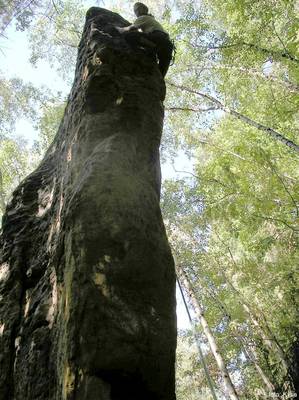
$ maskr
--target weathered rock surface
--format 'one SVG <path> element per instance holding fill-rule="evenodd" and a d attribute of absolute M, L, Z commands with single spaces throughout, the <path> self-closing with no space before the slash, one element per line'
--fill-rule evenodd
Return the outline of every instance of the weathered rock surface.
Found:
<path fill-rule="evenodd" d="M 165 85 L 154 59 L 142 49 L 132 49 L 114 27 L 129 24 L 118 15 L 99 7 L 88 10 L 85 28 L 79 49 L 75 80 L 58 134 L 41 164 L 16 190 L 4 216 L 1 241 L 0 292 L 1 297 L 0 320 L 0 400 L 58 400 L 62 399 L 91 400 L 149 399 L 174 400 L 174 364 L 176 337 L 175 306 L 175 276 L 172 257 L 167 240 L 159 206 L 160 178 L 159 149 L 163 120 L 163 104 Z"/>

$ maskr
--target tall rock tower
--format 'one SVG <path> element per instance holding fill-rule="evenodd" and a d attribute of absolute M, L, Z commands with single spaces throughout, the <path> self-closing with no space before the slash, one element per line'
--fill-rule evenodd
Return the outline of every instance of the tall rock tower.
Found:
<path fill-rule="evenodd" d="M 165 94 L 165 84 L 154 59 L 142 48 L 132 48 L 115 27 L 129 25 L 121 16 L 101 8 L 91 8 L 88 12 L 79 51 L 74 83 L 59 131 L 40 165 L 16 190 L 3 218 L 1 244 L 0 285 L 0 400 L 174 400 L 174 366 L 176 339 L 175 296 L 175 275 L 173 262 L 163 223 L 159 204 L 160 186 L 159 147 L 163 123 L 163 102 Z"/>

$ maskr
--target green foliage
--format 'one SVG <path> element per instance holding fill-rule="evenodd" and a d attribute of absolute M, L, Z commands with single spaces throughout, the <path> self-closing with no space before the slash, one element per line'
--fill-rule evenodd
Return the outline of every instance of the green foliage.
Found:
<path fill-rule="evenodd" d="M 58 130 L 61 121 L 63 117 L 65 106 L 65 102 L 58 98 L 56 98 L 46 104 L 42 108 L 42 112 L 40 117 L 37 123 L 36 128 L 39 132 L 38 140 L 35 144 L 36 151 L 41 155 L 46 151 L 52 142 Z"/>
<path fill-rule="evenodd" d="M 1 9 L 0 18 L 0 34 L 4 35 L 3 34 L 10 24 L 14 22 L 16 23 L 16 28 L 20 30 L 25 30 L 30 24 L 34 15 L 34 14 L 41 4 L 41 2 L 37 0 L 33 0 L 29 2 L 25 0 L 0 0 L 0 11 Z"/>
<path fill-rule="evenodd" d="M 30 83 L 24 83 L 20 78 L 6 79 L 0 76 L 0 133 L 2 136 L 12 135 L 16 121 L 21 118 L 26 118 L 33 121 L 37 118 L 37 109 L 40 103 L 44 102 L 47 97 L 41 89 L 37 89 Z"/>
<path fill-rule="evenodd" d="M 263 388 L 265 384 L 248 354 L 255 347 L 255 360 L 274 387 L 277 396 L 285 390 L 284 382 L 288 380 L 279 351 L 268 346 L 265 337 L 271 335 L 282 349 L 288 363 L 291 376 L 292 351 L 298 336 L 297 302 L 298 272 L 298 213 L 299 197 L 298 155 L 262 132 L 225 113 L 210 109 L 218 105 L 183 88 L 185 87 L 208 94 L 253 120 L 275 129 L 298 144 L 298 51 L 295 47 L 298 24 L 294 2 L 255 2 L 235 1 L 221 2 L 211 0 L 200 4 L 196 9 L 185 1 L 180 4 L 181 16 L 174 29 L 182 42 L 179 62 L 168 78 L 170 82 L 167 105 L 170 115 L 171 130 L 177 137 L 177 143 L 193 155 L 196 164 L 188 170 L 194 178 L 166 182 L 164 186 L 163 208 L 168 233 L 179 263 L 183 265 L 191 281 L 198 300 L 204 308 L 206 317 L 236 385 L 240 398 L 253 399 L 257 389 Z M 207 356 L 210 371 L 215 371 L 215 360 Z M 213 379 L 219 382 L 219 373 L 216 369 Z"/>
<path fill-rule="evenodd" d="M 36 65 L 38 61 L 42 59 L 47 60 L 50 66 L 55 67 L 62 77 L 70 81 L 72 80 L 76 61 L 77 49 L 81 35 L 87 9 L 81 1 L 72 0 L 69 0 L 58 3 L 50 12 L 46 12 L 37 18 L 31 26 L 30 31 L 31 63 Z"/>
<path fill-rule="evenodd" d="M 178 400 L 186 400 L 184 399 L 196 400 L 199 398 L 201 391 L 202 386 L 206 386 L 204 377 L 201 370 L 198 370 L 199 361 L 198 358 L 198 352 L 195 344 L 192 338 L 192 333 L 187 334 L 183 332 L 179 332 L 177 348 L 176 367 L 176 392 Z"/>
<path fill-rule="evenodd" d="M 44 88 L 36 88 L 30 83 L 26 83 L 18 78 L 6 79 L 2 77 L 0 80 L 0 185 L 0 210 L 2 214 L 13 190 L 20 182 L 36 165 L 47 148 L 55 134 L 60 120 L 61 119 L 64 106 L 59 98 L 55 99 L 49 90 Z M 16 122 L 21 120 L 27 120 L 36 125 L 40 133 L 38 143 L 32 150 L 22 137 L 15 135 Z"/>
<path fill-rule="evenodd" d="M 5 206 L 9 199 L 12 191 L 32 169 L 35 162 L 35 157 L 31 153 L 22 139 L 16 138 L 18 139 L 4 139 L 0 141 L 0 215 L 2 215 L 5 209 Z"/>

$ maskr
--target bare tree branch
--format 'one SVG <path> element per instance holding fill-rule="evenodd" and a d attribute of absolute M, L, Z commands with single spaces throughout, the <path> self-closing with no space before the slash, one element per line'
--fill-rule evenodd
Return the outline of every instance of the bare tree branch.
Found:
<path fill-rule="evenodd" d="M 170 108 L 165 108 L 165 110 L 170 111 L 183 111 L 200 112 L 206 112 L 213 111 L 218 109 L 218 107 L 199 108 L 195 109 L 186 107 L 168 107 Z"/>
<path fill-rule="evenodd" d="M 248 125 L 252 126 L 261 131 L 263 131 L 273 138 L 281 142 L 295 151 L 299 154 L 299 146 L 291 140 L 287 138 L 280 133 L 271 128 L 253 120 L 247 116 L 240 113 L 230 108 L 214 97 L 208 94 L 189 88 L 185 86 L 175 84 L 169 81 L 166 81 L 169 85 L 194 94 L 198 95 L 215 104 L 222 110 L 240 120 Z"/>
<path fill-rule="evenodd" d="M 224 44 L 219 46 L 214 46 L 208 47 L 209 50 L 229 48 L 232 47 L 241 47 L 243 46 L 248 47 L 257 51 L 268 55 L 274 57 L 286 58 L 294 62 L 299 63 L 299 60 L 288 52 L 284 51 L 280 51 L 268 49 L 257 45 L 252 43 L 249 43 L 242 41 L 241 42 Z"/>
<path fill-rule="evenodd" d="M 281 223 L 290 229 L 295 232 L 299 232 L 299 229 L 297 229 L 293 226 L 289 224 L 284 220 L 277 218 L 275 218 L 267 216 L 256 214 L 252 214 L 252 216 L 256 218 L 261 219 L 267 220 L 275 222 L 279 222 Z"/>
<path fill-rule="evenodd" d="M 248 161 L 247 159 L 243 157 L 236 153 L 226 149 L 226 150 L 214 144 L 207 141 L 201 140 L 199 140 L 200 143 L 206 145 L 214 147 L 219 150 L 223 153 L 227 153 L 232 155 L 244 161 Z"/>
<path fill-rule="evenodd" d="M 265 158 L 265 159 L 267 163 L 270 167 L 273 172 L 274 173 L 281 184 L 290 198 L 296 210 L 296 214 L 298 218 L 299 215 L 299 210 L 298 205 L 292 194 L 288 188 L 284 181 L 280 175 L 271 161 L 266 157 Z M 262 151 L 265 156 L 265 153 L 262 149 Z"/>
<path fill-rule="evenodd" d="M 295 93 L 299 92 L 299 85 L 292 82 L 285 78 L 284 79 L 280 79 L 275 76 L 271 74 L 266 75 L 259 70 L 255 68 L 249 68 L 240 66 L 226 65 L 218 65 L 212 63 L 202 67 L 201 66 L 200 73 L 204 70 L 226 70 L 234 72 L 235 71 L 251 76 L 257 77 L 266 81 L 273 82 L 279 85 L 285 86 L 291 93 Z M 191 66 L 187 68 L 193 68 Z"/>

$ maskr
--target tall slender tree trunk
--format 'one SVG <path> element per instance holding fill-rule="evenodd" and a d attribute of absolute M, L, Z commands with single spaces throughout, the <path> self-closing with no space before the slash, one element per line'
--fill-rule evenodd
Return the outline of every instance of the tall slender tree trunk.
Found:
<path fill-rule="evenodd" d="M 242 345 L 243 350 L 248 359 L 254 366 L 256 370 L 258 375 L 263 383 L 266 390 L 271 394 L 275 394 L 276 390 L 275 386 L 264 371 L 259 362 L 259 358 L 258 353 L 257 353 L 255 344 L 253 342 L 249 343 L 248 342 L 248 341 L 244 339 L 244 337 L 239 336 L 239 340 Z"/>
<path fill-rule="evenodd" d="M 286 374 L 288 374 L 289 368 L 289 363 L 284 352 L 276 338 L 272 332 L 265 318 L 263 318 L 263 322 L 261 326 L 259 319 L 255 313 L 250 309 L 249 305 L 243 302 L 242 305 L 247 314 L 248 314 L 253 325 L 257 330 L 264 343 L 268 348 L 271 351 L 275 354 L 277 358 L 281 363 Z"/>
<path fill-rule="evenodd" d="M 154 59 L 142 49 L 131 49 L 115 27 L 129 24 L 118 15 L 100 8 L 91 8 L 88 12 L 79 51 L 75 79 L 63 120 L 56 137 L 39 167 L 16 190 L 3 218 L 1 265 L 0 346 L 0 400 L 174 400 L 174 369 L 176 338 L 175 297 L 175 277 L 174 264 L 166 236 L 159 205 L 160 185 L 159 147 L 163 123 L 163 102 L 165 94 L 165 84 Z"/>
<path fill-rule="evenodd" d="M 177 88 L 181 90 L 186 91 L 190 93 L 196 94 L 203 98 L 209 102 L 214 104 L 218 106 L 218 108 L 238 119 L 246 124 L 255 128 L 260 131 L 264 132 L 274 139 L 284 144 L 289 147 L 296 152 L 299 153 L 299 145 L 286 137 L 281 133 L 277 131 L 270 127 L 263 125 L 263 124 L 252 119 L 246 115 L 240 113 L 224 104 L 216 98 L 206 93 L 198 91 L 188 87 L 179 85 L 168 81 L 168 84 Z M 200 111 L 198 110 L 190 110 L 193 111 Z"/>
<path fill-rule="evenodd" d="M 191 284 L 185 272 L 182 267 L 177 264 L 176 267 L 177 273 L 181 282 L 188 294 L 192 303 L 193 308 L 201 324 L 204 333 L 207 339 L 212 353 L 214 357 L 223 380 L 225 388 L 231 400 L 238 400 L 239 398 L 232 382 L 229 375 L 225 362 L 220 352 L 213 334 L 212 330 L 211 330 L 205 317 L 203 309 L 201 305 L 198 301 L 195 295 Z"/>
<path fill-rule="evenodd" d="M 285 353 L 268 324 L 267 320 L 261 310 L 258 310 L 258 315 L 252 308 L 248 303 L 241 292 L 238 290 L 227 276 L 223 270 L 222 272 L 223 276 L 225 280 L 236 294 L 240 304 L 243 308 L 245 312 L 249 317 L 252 324 L 255 328 L 259 334 L 264 343 L 268 348 L 272 352 L 276 355 L 277 359 L 280 361 L 285 373 L 288 374 L 290 370 L 290 364 Z"/>

